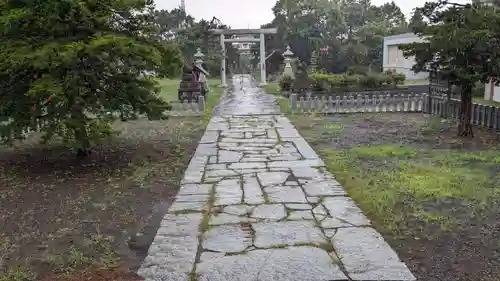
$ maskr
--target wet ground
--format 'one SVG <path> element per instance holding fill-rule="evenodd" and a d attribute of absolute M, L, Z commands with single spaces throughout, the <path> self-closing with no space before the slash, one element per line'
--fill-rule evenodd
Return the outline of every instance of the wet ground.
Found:
<path fill-rule="evenodd" d="M 251 114 L 255 115 L 276 114 L 281 114 L 274 97 L 265 93 L 263 90 L 257 87 L 257 82 L 251 75 L 234 75 L 233 80 L 232 87 L 226 96 L 222 100 L 219 105 L 215 107 L 213 115 L 247 115 Z"/>
<path fill-rule="evenodd" d="M 311 145 L 330 164 L 330 169 L 339 175 L 338 179 L 369 216 L 419 280 L 432 281 L 468 281 L 472 280 L 489 281 L 500 281 L 500 244 L 497 238 L 500 234 L 500 191 L 500 159 L 499 141 L 497 135 L 475 127 L 476 139 L 465 139 L 456 137 L 456 124 L 420 114 L 350 114 L 314 117 L 299 115 L 289 117 L 302 135 Z"/>
<path fill-rule="evenodd" d="M 21 276 L 67 273 L 82 267 L 106 267 L 118 265 L 134 269 L 138 268 L 143 259 L 161 221 L 177 192 L 181 178 L 204 130 L 205 124 L 200 118 L 172 118 L 166 121 L 154 121 L 142 120 L 126 123 L 117 123 L 114 128 L 122 131 L 121 137 L 111 142 L 96 147 L 91 156 L 81 159 L 76 158 L 74 153 L 66 148 L 54 146 L 43 148 L 36 144 L 36 136 L 14 149 L 4 147 L 0 151 L 0 280 L 17 281 L 33 280 Z M 12 274 L 5 275 L 9 268 Z"/>

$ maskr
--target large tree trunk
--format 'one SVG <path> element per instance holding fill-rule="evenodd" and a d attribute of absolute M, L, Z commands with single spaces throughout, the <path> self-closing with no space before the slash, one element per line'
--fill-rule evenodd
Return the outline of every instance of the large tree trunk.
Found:
<path fill-rule="evenodd" d="M 459 118 L 458 133 L 457 131 L 458 136 L 467 137 L 474 137 L 471 121 L 472 109 L 472 88 L 474 87 L 469 83 L 463 86 L 462 85 L 461 97 L 460 120 Z"/>

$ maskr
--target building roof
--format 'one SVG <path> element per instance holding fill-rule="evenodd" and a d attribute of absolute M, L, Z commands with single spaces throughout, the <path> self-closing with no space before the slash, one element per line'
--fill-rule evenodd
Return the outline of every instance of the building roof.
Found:
<path fill-rule="evenodd" d="M 419 38 L 419 36 L 412 32 L 408 32 L 410 33 L 406 33 L 395 35 L 384 37 L 384 40 L 397 39 L 415 38 Z"/>

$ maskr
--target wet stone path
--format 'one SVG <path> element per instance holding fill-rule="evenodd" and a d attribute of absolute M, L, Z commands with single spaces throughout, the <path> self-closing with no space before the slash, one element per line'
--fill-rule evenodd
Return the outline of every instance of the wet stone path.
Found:
<path fill-rule="evenodd" d="M 221 105 L 218 110 L 219 115 L 212 118 L 184 177 L 176 200 L 165 216 L 143 264 L 138 273 L 149 281 L 317 281 L 343 280 L 415 280 L 411 273 L 381 236 L 370 226 L 370 222 L 325 167 L 323 162 L 297 131 L 287 118 L 278 113 L 273 97 L 262 93 L 253 84 L 250 76 L 234 77 L 234 90 Z"/>

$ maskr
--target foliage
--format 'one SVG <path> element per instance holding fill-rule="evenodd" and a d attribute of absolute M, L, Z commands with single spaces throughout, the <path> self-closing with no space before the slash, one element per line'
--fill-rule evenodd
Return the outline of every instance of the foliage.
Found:
<path fill-rule="evenodd" d="M 43 132 L 43 142 L 60 137 L 64 143 L 74 145 L 85 150 L 94 142 L 112 134 L 110 124 L 116 117 L 107 113 L 118 113 L 123 120 L 134 119 L 141 113 L 152 119 L 161 118 L 168 105 L 156 95 L 157 89 L 155 80 L 146 73 L 156 73 L 163 77 L 175 75 L 182 62 L 178 48 L 155 37 L 156 28 L 149 12 L 154 7 L 151 0 L 118 1 L 108 0 L 96 1 L 80 0 L 76 1 L 40 0 L 24 1 L 6 0 L 0 2 L 0 30 L 2 37 L 0 48 L 2 55 L 0 59 L 0 116 L 9 119 L 0 126 L 0 136 L 3 143 L 11 143 L 16 139 L 22 140 L 25 136 L 24 132 L 30 128 Z"/>
<path fill-rule="evenodd" d="M 307 62 L 316 61 L 314 55 L 318 55 L 318 70 L 330 73 L 342 73 L 346 71 L 347 67 L 360 66 L 380 71 L 382 67 L 382 49 L 383 37 L 408 31 L 408 25 L 404 15 L 399 7 L 393 2 L 387 3 L 380 6 L 372 5 L 370 1 L 362 0 L 278 0 L 273 8 L 274 18 L 272 22 L 261 27 L 277 27 L 278 33 L 265 43 L 268 51 L 278 49 L 284 51 L 283 47 L 289 44 L 296 56 L 302 61 Z"/>
<path fill-rule="evenodd" d="M 311 84 L 311 88 L 316 91 L 328 91 L 337 89 L 340 90 L 360 90 L 373 89 L 392 88 L 405 82 L 405 75 L 389 71 L 382 73 L 371 73 L 364 75 L 350 73 L 340 74 L 336 74 L 314 73 L 310 76 L 312 80 Z"/>
<path fill-rule="evenodd" d="M 159 27 L 158 36 L 178 44 L 184 57 L 189 62 L 195 61 L 193 56 L 199 47 L 205 55 L 204 60 L 210 70 L 211 76 L 219 76 L 221 67 L 221 55 L 220 38 L 212 33 L 209 29 L 226 29 L 229 27 L 221 22 L 215 17 L 210 21 L 204 20 L 197 21 L 191 16 L 178 9 L 174 9 L 170 11 L 166 10 L 156 10 L 152 12 L 155 21 Z M 226 44 L 227 65 L 226 70 L 229 73 L 230 68 L 236 68 L 239 61 L 239 56 L 236 49 L 230 44 Z"/>
<path fill-rule="evenodd" d="M 414 32 L 426 40 L 425 42 L 409 44 L 401 47 L 404 52 L 405 56 L 415 56 L 416 60 L 413 70 L 417 72 L 437 69 L 446 75 L 450 82 L 460 87 L 462 103 L 460 113 L 460 122 L 458 128 L 458 134 L 462 136 L 473 136 L 471 123 L 472 97 L 473 86 L 477 82 L 485 83 L 493 77 L 500 77 L 500 15 L 496 10 L 479 2 L 475 1 L 471 4 L 462 5 L 440 1 L 442 2 L 428 2 L 419 10 L 428 22 L 414 27 Z M 499 84 L 500 80 L 495 83 Z"/>
<path fill-rule="evenodd" d="M 311 82 L 311 88 L 316 91 L 322 91 L 328 89 L 329 87 L 328 78 L 329 80 L 330 75 L 322 73 L 312 73 L 311 76 L 312 81 Z"/>
<path fill-rule="evenodd" d="M 282 91 L 288 91 L 291 89 L 294 79 L 289 75 L 288 75 L 285 74 L 281 76 L 279 80 L 279 86 Z"/>
<path fill-rule="evenodd" d="M 404 84 L 406 77 L 403 73 L 397 73 L 396 71 L 392 70 L 386 70 L 384 73 L 384 74 L 389 80 L 386 82 L 391 83 L 394 85 L 394 86 Z"/>

